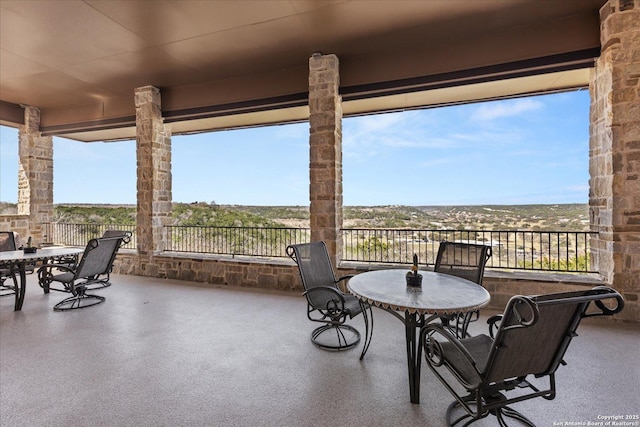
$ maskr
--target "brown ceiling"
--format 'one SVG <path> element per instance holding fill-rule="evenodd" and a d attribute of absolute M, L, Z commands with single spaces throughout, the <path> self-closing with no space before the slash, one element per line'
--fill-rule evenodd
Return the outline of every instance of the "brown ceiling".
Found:
<path fill-rule="evenodd" d="M 339 56 L 341 88 L 347 114 L 458 102 L 585 86 L 588 76 L 585 71 L 599 51 L 599 9 L 605 0 L 406 0 L 385 1 L 363 0 L 286 0 L 202 1 L 124 0 L 48 1 L 0 0 L 0 123 L 12 125 L 21 123 L 21 104 L 41 108 L 41 130 L 46 134 L 56 134 L 87 141 L 131 137 L 135 118 L 132 93 L 136 87 L 151 85 L 161 88 L 163 114 L 176 133 L 307 118 L 308 60 L 314 51 Z"/>

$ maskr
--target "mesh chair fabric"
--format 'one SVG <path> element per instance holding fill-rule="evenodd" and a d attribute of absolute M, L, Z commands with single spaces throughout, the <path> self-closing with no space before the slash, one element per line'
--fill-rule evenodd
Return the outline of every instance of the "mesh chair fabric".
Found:
<path fill-rule="evenodd" d="M 434 271 L 457 276 L 471 281 L 481 285 L 486 262 L 491 255 L 491 249 L 489 246 L 454 242 L 441 242 L 438 252 Z"/>

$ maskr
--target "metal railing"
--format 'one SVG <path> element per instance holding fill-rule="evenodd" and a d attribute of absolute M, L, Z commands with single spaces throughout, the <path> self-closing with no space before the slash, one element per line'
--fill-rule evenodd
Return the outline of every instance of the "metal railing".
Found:
<path fill-rule="evenodd" d="M 219 254 L 267 257 L 286 257 L 286 247 L 291 244 L 306 243 L 310 241 L 310 229 L 304 228 L 237 227 L 185 226 L 167 226 L 168 251 Z"/>
<path fill-rule="evenodd" d="M 131 242 L 121 247 L 134 250 L 137 246 L 136 233 L 136 225 L 96 224 L 53 223 L 44 223 L 45 233 L 45 242 L 53 244 L 84 247 L 90 239 L 101 237 L 105 231 L 110 229 L 117 230 L 127 231 L 131 233 Z"/>
<path fill-rule="evenodd" d="M 499 231 L 475 230 L 374 229 L 343 229 L 343 250 L 342 259 L 348 261 L 405 264 L 411 264 L 413 254 L 417 254 L 421 264 L 434 265 L 440 242 L 445 241 L 464 242 L 491 246 L 493 253 L 487 264 L 487 268 L 494 268 L 567 272 L 594 272 L 590 264 L 590 239 L 598 234 L 594 232 L 558 231 Z"/>
<path fill-rule="evenodd" d="M 411 264 L 413 255 L 417 253 L 421 265 L 434 265 L 440 242 L 445 241 L 467 242 L 492 246 L 493 255 L 486 264 L 488 268 L 561 272 L 595 272 L 590 263 L 590 239 L 596 236 L 597 232 L 571 231 L 522 231 L 387 229 L 354 228 L 341 230 L 343 235 L 343 260 L 368 263 Z M 166 251 L 281 258 L 286 256 L 287 245 L 310 242 L 310 228 L 248 227 L 171 226 L 165 227 L 167 242 Z M 132 240 L 125 248 L 137 248 L 135 229 L 134 225 L 50 223 L 45 225 L 46 235 L 50 243 L 84 247 L 89 239 L 100 236 L 108 229 L 126 230 L 132 233 Z"/>

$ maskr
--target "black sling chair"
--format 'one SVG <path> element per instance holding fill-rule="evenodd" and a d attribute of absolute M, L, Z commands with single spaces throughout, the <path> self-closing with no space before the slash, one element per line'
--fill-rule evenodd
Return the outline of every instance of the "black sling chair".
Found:
<path fill-rule="evenodd" d="M 563 358 L 582 318 L 616 314 L 624 308 L 623 297 L 612 288 L 601 286 L 590 290 L 533 296 L 515 296 L 510 299 L 503 314 L 489 319 L 489 334 L 459 339 L 442 325 L 434 324 L 425 326 L 421 336 L 429 368 L 456 399 L 448 408 L 446 418 L 449 426 L 464 422 L 465 426 L 490 415 L 496 416 L 501 426 L 506 426 L 504 417 L 510 417 L 530 426 L 535 426 L 532 421 L 507 405 L 538 397 L 550 400 L 556 398 L 555 373 L 560 364 L 565 364 Z"/>
<path fill-rule="evenodd" d="M 337 284 L 354 276 L 349 275 L 336 279 L 326 246 L 323 241 L 304 244 L 291 245 L 287 247 L 286 252 L 297 264 L 305 291 L 308 307 L 307 314 L 310 321 L 325 323 L 311 333 L 311 341 L 320 348 L 331 350 L 343 350 L 351 348 L 358 344 L 360 340 L 360 334 L 357 329 L 345 323 L 347 317 L 352 318 L 362 313 L 365 325 L 365 340 L 360 358 L 363 358 L 371 341 L 373 325 L 373 319 L 370 305 L 361 302 L 352 295 L 344 293 Z"/>
<path fill-rule="evenodd" d="M 492 255 L 492 249 L 490 246 L 468 243 L 444 241 L 440 243 L 434 268 L 435 272 L 447 274 L 463 278 L 473 282 L 477 284 L 482 285 L 486 263 Z M 459 338 L 467 336 L 467 331 L 470 321 L 476 321 L 479 317 L 479 310 L 466 313 L 442 316 L 441 319 L 442 324 L 447 327 Z"/>
<path fill-rule="evenodd" d="M 85 293 L 93 285 L 104 280 L 104 275 L 108 275 L 112 268 L 113 262 L 121 245 L 122 237 L 91 239 L 88 243 L 77 267 L 70 267 L 58 264 L 45 264 L 38 271 L 39 282 L 46 294 L 51 290 L 69 292 L 73 295 L 54 305 L 54 311 L 62 311 L 87 307 L 99 304 L 105 301 L 105 297 Z M 62 284 L 64 288 L 58 289 L 50 286 L 55 282 Z"/>

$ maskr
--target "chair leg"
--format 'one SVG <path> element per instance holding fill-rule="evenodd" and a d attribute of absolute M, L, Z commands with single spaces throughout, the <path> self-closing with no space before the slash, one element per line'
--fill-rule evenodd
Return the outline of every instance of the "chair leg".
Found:
<path fill-rule="evenodd" d="M 526 417 L 519 412 L 507 406 L 498 409 L 496 415 L 500 419 L 503 415 L 517 420 L 531 427 L 535 427 L 535 424 Z"/>
<path fill-rule="evenodd" d="M 349 325 L 341 324 L 326 324 L 314 330 L 311 335 L 311 341 L 317 346 L 323 349 L 337 351 L 345 350 L 353 347 L 359 343 L 360 339 L 360 334 L 356 329 Z"/>
<path fill-rule="evenodd" d="M 489 415 L 489 412 L 480 415 L 468 413 L 458 401 L 453 401 L 447 409 L 446 416 L 447 426 L 454 426 L 463 421 L 468 420 L 468 421 L 462 425 L 465 427 L 471 424 L 476 421 L 486 417 Z M 463 414 L 454 420 L 452 420 L 455 411 L 463 408 Z"/>
<path fill-rule="evenodd" d="M 469 413 L 460 402 L 456 400 L 449 405 L 446 414 L 446 418 L 448 426 L 454 426 L 464 421 L 467 421 L 461 426 L 465 427 L 470 425 L 479 420 L 491 415 L 495 416 L 498 423 L 501 427 L 509 427 L 504 417 L 512 418 L 529 427 L 536 427 L 533 422 L 519 412 L 508 406 L 503 406 L 488 410 L 482 413 Z M 463 398 L 464 402 L 471 407 L 476 407 L 476 401 L 474 395 L 470 395 Z M 462 408 L 462 414 L 453 421 L 454 412 Z M 504 396 L 500 395 L 489 399 L 503 400 Z"/>
<path fill-rule="evenodd" d="M 18 282 L 15 274 L 9 274 L 2 277 L 0 281 L 0 296 L 7 296 L 16 295 L 18 288 Z M 10 276 L 13 282 L 13 286 L 5 284 L 5 282 Z"/>
<path fill-rule="evenodd" d="M 37 271 L 39 287 L 40 286 L 43 290 L 46 295 L 50 292 L 50 284 L 51 284 L 53 280 L 52 281 L 53 276 L 49 270 L 44 267 L 43 267 Z"/>
<path fill-rule="evenodd" d="M 101 296 L 95 295 L 90 295 L 86 294 L 84 288 L 80 288 L 75 290 L 75 294 L 61 301 L 54 306 L 54 311 L 65 311 L 84 308 L 99 304 L 105 301 L 107 299 Z"/>
<path fill-rule="evenodd" d="M 363 359 L 368 349 L 371 342 L 373 331 L 373 318 L 371 306 L 368 304 L 361 302 L 362 312 L 365 324 L 365 339 L 360 359 L 361 360 Z"/>

